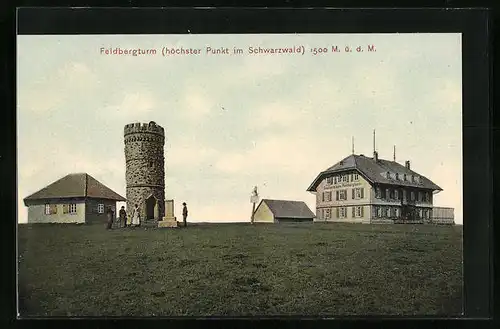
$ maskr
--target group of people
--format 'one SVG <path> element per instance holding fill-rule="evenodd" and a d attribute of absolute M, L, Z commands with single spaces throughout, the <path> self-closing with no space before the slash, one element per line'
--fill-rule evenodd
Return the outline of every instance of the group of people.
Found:
<path fill-rule="evenodd" d="M 139 207 L 136 203 L 130 218 L 130 223 L 127 224 L 128 220 L 126 211 L 123 205 L 119 211 L 119 215 L 118 222 L 120 223 L 120 227 L 140 227 L 141 223 L 141 219 Z M 107 229 L 111 229 L 114 219 L 114 213 L 112 209 L 108 207 L 107 216 L 108 219 L 107 224 Z M 187 226 L 187 219 L 188 213 L 187 206 L 185 202 L 183 202 L 183 212 L 182 210 L 184 228 Z"/>

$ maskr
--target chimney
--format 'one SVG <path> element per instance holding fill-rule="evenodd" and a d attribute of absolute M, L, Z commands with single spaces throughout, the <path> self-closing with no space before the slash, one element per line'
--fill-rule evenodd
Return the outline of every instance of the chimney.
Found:
<path fill-rule="evenodd" d="M 376 161 L 378 161 L 378 153 L 379 152 L 375 151 L 373 153 L 373 159 Z"/>
<path fill-rule="evenodd" d="M 410 162 L 408 159 L 405 163 L 405 167 L 408 169 L 412 169 L 410 167 Z"/>

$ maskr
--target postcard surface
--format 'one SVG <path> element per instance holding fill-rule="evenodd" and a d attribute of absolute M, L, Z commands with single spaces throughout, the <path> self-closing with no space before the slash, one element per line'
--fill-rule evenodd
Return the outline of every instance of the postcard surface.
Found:
<path fill-rule="evenodd" d="M 117 316 L 414 315 L 462 315 L 463 296 L 462 257 L 462 109 L 461 34 L 444 33 L 407 34 L 55 35 L 21 35 L 17 37 L 17 95 L 19 316 Z"/>

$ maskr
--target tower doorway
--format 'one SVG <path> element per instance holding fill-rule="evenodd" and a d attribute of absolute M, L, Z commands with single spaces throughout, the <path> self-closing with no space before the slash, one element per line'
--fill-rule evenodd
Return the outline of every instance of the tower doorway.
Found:
<path fill-rule="evenodd" d="M 154 210 L 157 202 L 156 198 L 152 195 L 145 201 L 146 205 L 146 218 L 147 220 L 154 219 Z"/>

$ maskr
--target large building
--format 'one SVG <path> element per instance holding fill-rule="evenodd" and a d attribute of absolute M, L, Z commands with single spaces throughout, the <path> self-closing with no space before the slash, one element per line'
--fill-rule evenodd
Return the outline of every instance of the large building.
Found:
<path fill-rule="evenodd" d="M 411 169 L 410 161 L 406 161 L 405 166 L 399 163 L 378 158 L 378 153 L 374 152 L 373 157 L 352 154 L 319 174 L 306 191 L 316 193 L 316 216 L 318 221 L 353 222 L 366 223 L 431 222 L 433 207 L 433 194 L 443 190 L 429 179 Z"/>
<path fill-rule="evenodd" d="M 142 124 L 138 123 L 129 124 L 124 127 L 124 134 L 126 169 L 126 187 L 127 209 L 130 214 L 137 203 L 141 213 L 141 219 L 150 220 L 161 220 L 165 214 L 165 169 L 164 151 L 165 137 L 164 128 L 151 121 L 152 122 Z"/>
<path fill-rule="evenodd" d="M 254 222 L 259 223 L 273 223 L 296 222 L 313 222 L 315 215 L 303 201 L 280 200 L 262 199 L 254 213 Z"/>
<path fill-rule="evenodd" d="M 101 183 L 91 176 L 86 173 L 70 174 L 56 181 L 37 192 L 25 198 L 24 202 L 28 209 L 28 223 L 104 223 L 106 220 L 106 212 L 110 207 L 116 216 L 116 201 L 126 201 L 124 198 Z"/>

